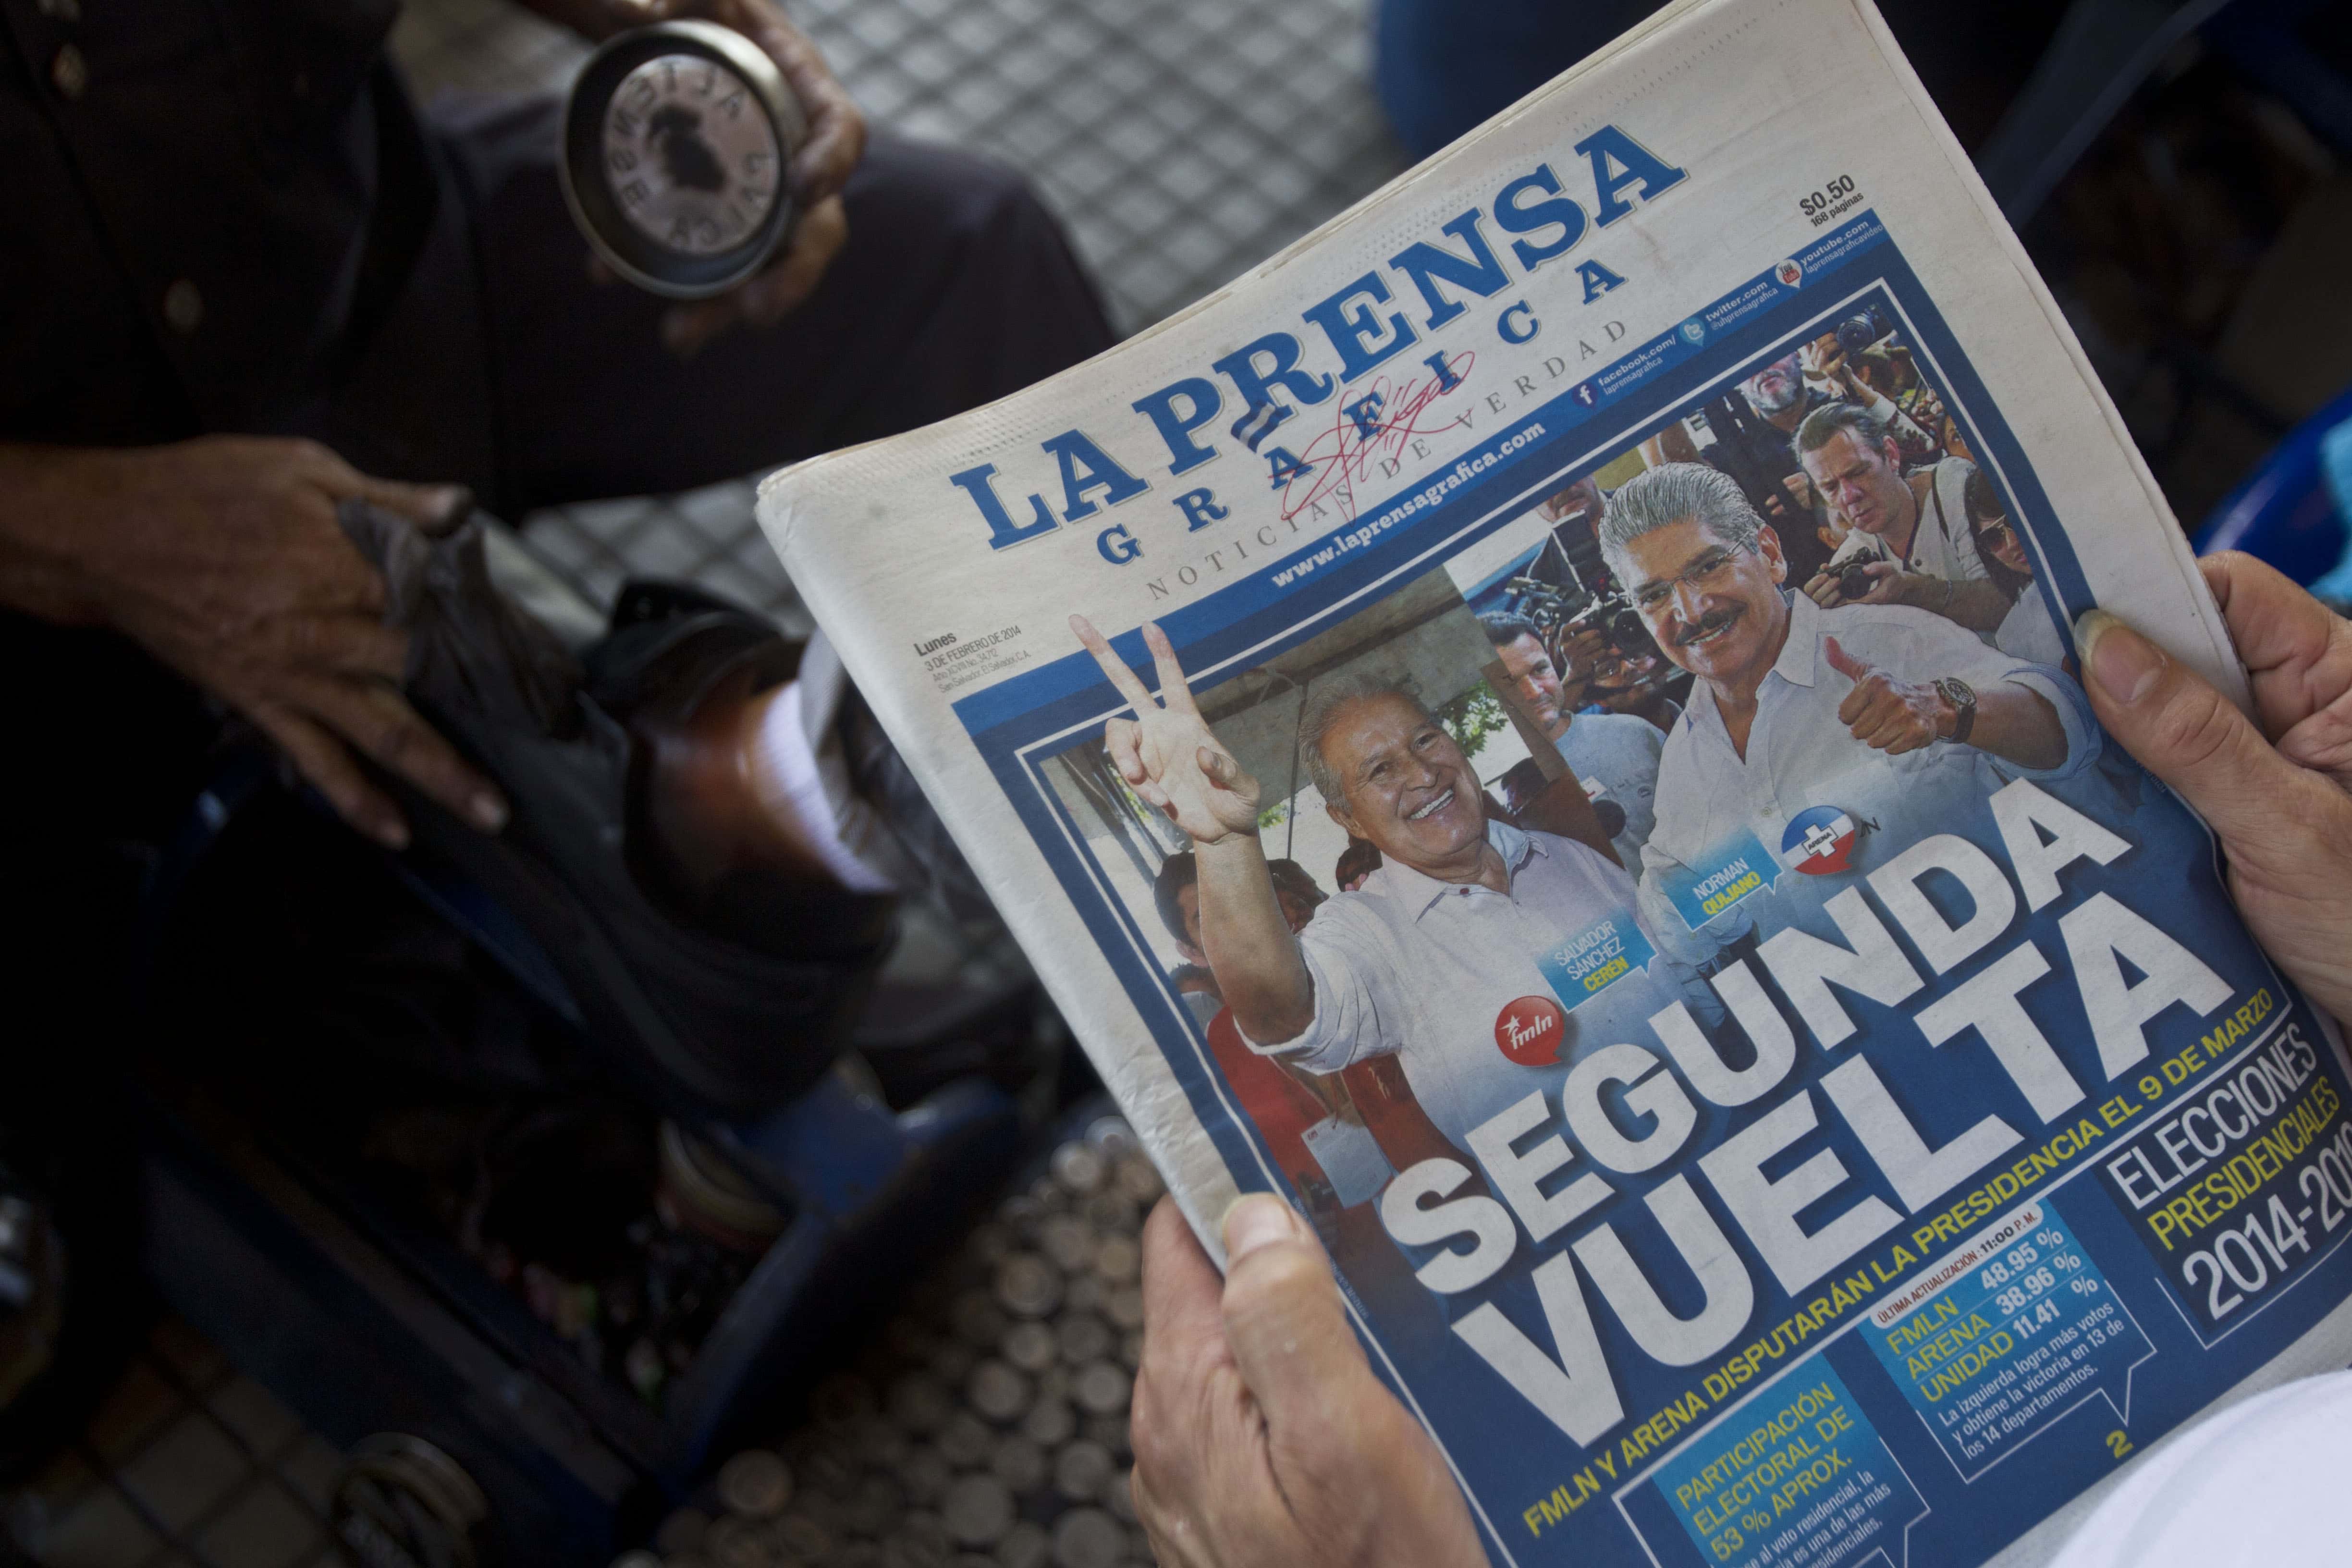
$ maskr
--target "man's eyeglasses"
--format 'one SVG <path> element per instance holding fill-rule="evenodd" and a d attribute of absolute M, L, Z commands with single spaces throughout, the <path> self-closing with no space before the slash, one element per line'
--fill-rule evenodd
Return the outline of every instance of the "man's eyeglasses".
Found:
<path fill-rule="evenodd" d="M 2012 543 L 2019 542 L 2015 530 L 2005 517 L 1996 517 L 1979 521 L 1978 524 L 1979 538 L 1987 543 L 1998 546 L 2005 540 Z"/>
<path fill-rule="evenodd" d="M 1678 584 L 1701 590 L 1719 584 L 1738 561 L 1738 552 L 1719 546 L 1698 556 L 1677 573 L 1644 582 L 1629 595 L 1636 608 L 1647 614 L 1662 605 Z"/>

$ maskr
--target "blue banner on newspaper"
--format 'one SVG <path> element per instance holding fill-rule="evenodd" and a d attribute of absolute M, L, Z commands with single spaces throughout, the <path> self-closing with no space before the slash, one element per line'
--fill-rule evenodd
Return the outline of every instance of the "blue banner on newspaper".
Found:
<path fill-rule="evenodd" d="M 1874 1313 L 1862 1337 L 1951 1462 L 1964 1476 L 1979 1473 L 2049 1428 L 2085 1400 L 2102 1399 L 2115 1426 L 2127 1426 L 2132 1370 L 2155 1352 L 2104 1273 L 2053 1204 L 2027 1204 L 1989 1226 L 1923 1279 L 1897 1288 Z"/>
<path fill-rule="evenodd" d="M 1687 929 L 1695 932 L 1753 896 L 1769 889 L 1780 872 L 1780 862 L 1748 832 L 1743 831 L 1687 868 L 1677 867 L 1662 873 L 1667 898 Z"/>
<path fill-rule="evenodd" d="M 1656 1474 L 1652 1484 L 1671 1504 L 1690 1540 L 1709 1562 L 1733 1568 L 1830 1568 L 1881 1552 L 1893 1563 L 1906 1561 L 1906 1530 L 1927 1514 L 1923 1500 L 1871 1423 L 1869 1415 L 1823 1357 L 1814 1355 L 1687 1445 Z"/>
<path fill-rule="evenodd" d="M 1559 1000 L 1572 1012 L 1627 976 L 1646 971 L 1655 952 L 1630 912 L 1609 915 L 1538 955 L 1538 965 Z"/>

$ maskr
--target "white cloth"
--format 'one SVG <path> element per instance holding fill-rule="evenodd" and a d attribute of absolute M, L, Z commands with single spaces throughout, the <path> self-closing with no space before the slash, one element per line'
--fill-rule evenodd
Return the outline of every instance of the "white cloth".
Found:
<path fill-rule="evenodd" d="M 1840 809 L 1864 826 L 1850 862 L 1854 873 L 1866 873 L 1921 838 L 1985 815 L 1984 799 L 2013 777 L 2063 780 L 2083 772 L 2099 753 L 2099 733 L 2081 689 L 2060 671 L 2003 655 L 1953 622 L 1905 605 L 1845 605 L 1827 611 L 1801 593 L 1790 596 L 1790 626 L 1781 653 L 1762 684 L 1744 759 L 1733 746 L 1709 688 L 1699 682 L 1661 758 L 1654 826 L 1644 850 L 1643 908 L 1685 961 L 1701 963 L 1713 950 L 1763 921 L 1774 928 L 1812 910 L 1853 883 L 1853 876 L 1785 873 L 1769 892 L 1751 896 L 1703 925 L 1700 937 L 1671 908 L 1671 888 L 1713 871 L 1751 837 L 1783 867 L 1796 864 L 1782 844 L 1792 817 L 1814 806 Z M 1857 741 L 1837 713 L 1853 684 L 1829 665 L 1823 645 L 1833 635 L 1846 654 L 1904 681 L 1961 679 L 1981 696 L 2013 682 L 2044 696 L 2063 726 L 2067 754 L 2057 768 L 2032 771 L 1972 747 L 1943 742 L 1894 756 Z"/>
<path fill-rule="evenodd" d="M 1992 643 L 1999 651 L 2018 658 L 2055 668 L 2061 666 L 2072 651 L 2061 639 L 2044 599 L 2035 584 L 2028 584 L 2000 625 L 1992 632 Z"/>
<path fill-rule="evenodd" d="M 2345 1562 L 2352 1553 L 2334 1505 L 2352 1465 L 2352 1372 L 2294 1381 L 2254 1397 L 2176 1436 L 2151 1455 L 2083 1523 L 2048 1568 L 2288 1568 Z"/>
<path fill-rule="evenodd" d="M 846 674 L 821 631 L 812 637 L 803 652 L 797 678 L 772 700 L 751 739 L 749 775 L 755 797 L 776 820 L 798 825 L 797 838 L 844 887 L 859 893 L 882 893 L 914 885 L 918 879 L 877 811 L 854 791 L 834 721 L 847 689 Z"/>
<path fill-rule="evenodd" d="M 1965 485 L 1977 469 L 1966 458 L 1948 458 L 1933 465 L 1927 500 L 1919 505 L 1919 514 L 1909 547 L 1899 561 L 1906 571 L 1957 583 L 1986 579 L 1989 574 L 1978 551 L 1965 504 Z M 1882 537 L 1855 530 L 1832 556 L 1828 569 L 1834 573 L 1853 561 L 1895 560 L 1893 551 Z"/>
<path fill-rule="evenodd" d="M 1490 820 L 1486 836 L 1510 872 L 1509 892 L 1441 882 L 1391 858 L 1355 892 L 1339 892 L 1322 906 L 1298 937 L 1315 991 L 1315 1016 L 1306 1030 L 1292 1040 L 1252 1047 L 1323 1074 L 1370 1057 L 1395 1052 L 1417 1100 L 1442 1133 L 1465 1149 L 1470 1130 L 1538 1088 L 1554 1100 L 1577 1056 L 1603 1045 L 1650 1040 L 1647 1018 L 1680 997 L 1663 961 L 1632 971 L 1568 1014 L 1557 1062 L 1527 1067 L 1507 1056 L 1497 1039 L 1497 1019 L 1516 1000 L 1559 996 L 1538 963 L 1538 955 L 1610 919 L 1632 926 L 1651 947 L 1655 937 L 1640 925 L 1632 877 L 1581 843 Z"/>

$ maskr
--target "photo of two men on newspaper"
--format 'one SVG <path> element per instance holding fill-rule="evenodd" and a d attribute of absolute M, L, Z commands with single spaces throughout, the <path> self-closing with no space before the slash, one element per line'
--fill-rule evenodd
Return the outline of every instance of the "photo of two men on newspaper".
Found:
<path fill-rule="evenodd" d="M 1829 984 L 1892 1005 L 1920 981 L 1858 889 L 1866 885 L 1939 973 L 2002 935 L 2044 860 L 2120 853 L 2150 792 L 2129 760 L 2102 749 L 2038 547 L 2055 521 L 2020 516 L 1884 291 L 1847 302 L 1559 481 L 1511 523 L 1272 658 L 1194 688 L 1163 634 L 1147 626 L 1157 693 L 1082 619 L 1076 629 L 1129 709 L 1044 769 L 1202 1037 L 1218 1076 L 1359 1291 L 1443 1333 L 1412 1273 L 1444 1253 L 1414 1243 L 1415 1207 L 1433 1194 L 1408 1173 L 1434 1161 L 1488 1186 L 1511 1183 L 1512 1146 L 1560 1107 L 1578 1147 L 1613 1173 L 1648 1172 L 1695 1148 L 1690 1101 L 1654 1076 L 1656 1046 L 1718 1106 L 1759 1095 L 1791 1070 L 1791 1020 L 1831 1046 L 1856 1028 Z M 2223 982 L 2167 934 L 2109 900 L 2109 928 L 2068 927 L 2067 953 L 2091 1013 L 2161 1009 L 2146 974 L 2202 1005 Z M 1563 1226 L 1606 1193 L 1591 1172 L 1527 1200 Z M 2019 1086 L 2042 1110 L 2080 1096 L 2062 1065 L 2018 1060 Z M 1792 1296 L 1809 1276 L 1794 1261 L 1769 1258 Z"/>

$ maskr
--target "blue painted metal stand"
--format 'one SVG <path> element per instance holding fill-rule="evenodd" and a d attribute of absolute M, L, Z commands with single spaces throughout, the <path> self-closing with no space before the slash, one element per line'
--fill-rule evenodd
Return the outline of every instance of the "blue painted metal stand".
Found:
<path fill-rule="evenodd" d="M 2352 420 L 2352 390 L 2346 391 L 2294 430 L 2236 489 L 2225 498 L 2193 538 L 2199 553 L 2236 549 L 2257 556 L 2306 586 L 2318 581 L 2343 563 L 2352 541 L 2352 520 L 2326 481 L 2323 459 L 2330 434 Z"/>
<path fill-rule="evenodd" d="M 1013 1098 L 982 1079 L 960 1079 L 898 1113 L 829 1072 L 800 1096 L 759 1118 L 704 1121 L 689 1130 L 725 1150 L 789 1216 L 787 1226 L 727 1306 L 656 1415 L 595 1375 L 447 1240 L 291 1164 L 253 1129 L 184 1099 L 147 1097 L 148 1264 L 172 1304 L 330 1438 L 347 1445 L 381 1429 L 415 1432 L 456 1458 L 490 1495 L 506 1563 L 598 1563 L 688 1493 L 727 1444 L 753 1439 L 780 1424 L 779 1392 L 823 1373 L 810 1360 L 843 1324 L 950 1244 L 972 1203 L 999 1185 L 1018 1161 L 1024 1139 Z M 389 861 L 425 905 L 493 959 L 550 1016 L 576 1026 L 582 1015 L 556 965 L 510 914 L 462 879 L 401 857 Z M 233 758 L 202 796 L 154 880 L 146 941 L 156 942 L 178 891 L 239 816 L 277 787 L 266 758 Z"/>

